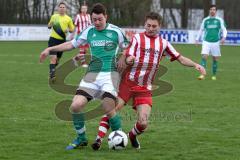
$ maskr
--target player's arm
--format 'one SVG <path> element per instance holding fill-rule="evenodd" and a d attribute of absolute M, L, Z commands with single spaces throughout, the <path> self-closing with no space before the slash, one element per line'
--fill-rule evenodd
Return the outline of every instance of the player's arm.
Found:
<path fill-rule="evenodd" d="M 40 58 L 40 63 L 42 63 L 46 58 L 49 54 L 51 52 L 62 52 L 72 50 L 74 48 L 75 48 L 72 43 L 71 41 L 67 42 L 66 42 L 62 44 L 55 46 L 46 48 L 42 53 L 41 51 Z"/>
<path fill-rule="evenodd" d="M 195 40 L 195 44 L 198 44 L 201 36 L 204 30 L 204 19 L 202 22 L 199 30 L 197 36 Z"/>
<path fill-rule="evenodd" d="M 48 29 L 51 29 L 53 25 L 53 17 L 55 16 L 51 16 L 50 20 L 48 24 Z"/>
<path fill-rule="evenodd" d="M 49 22 L 48 25 L 48 29 L 51 29 L 53 25 L 51 25 L 53 24 Z"/>
<path fill-rule="evenodd" d="M 138 44 L 137 43 L 136 38 L 133 37 L 130 43 L 126 44 L 128 45 L 124 47 L 126 49 L 123 52 L 123 53 L 118 62 L 118 71 L 120 72 L 124 70 L 127 66 L 128 65 L 133 65 L 135 59 L 135 55 L 134 57 L 136 50 L 136 48 Z"/>
<path fill-rule="evenodd" d="M 126 54 L 126 50 L 124 50 L 122 55 L 120 57 L 118 61 L 118 67 L 117 65 L 118 69 L 119 73 L 120 72 L 124 70 L 128 65 L 133 65 L 134 63 L 135 57 L 133 56 L 127 56 Z"/>
<path fill-rule="evenodd" d="M 70 34 L 71 32 L 72 34 L 75 30 L 75 27 L 71 18 L 70 17 L 69 25 L 68 26 Z"/>
<path fill-rule="evenodd" d="M 51 52 L 62 52 L 71 50 L 80 46 L 80 45 L 84 45 L 87 44 L 87 32 L 85 32 L 79 37 L 77 38 L 79 39 L 73 39 L 72 41 L 66 42 L 62 44 L 55 46 L 46 48 L 40 55 L 40 62 L 43 62 L 49 54 Z"/>
<path fill-rule="evenodd" d="M 223 20 L 221 20 L 221 24 L 222 36 L 221 43 L 223 44 L 225 42 L 227 35 L 227 30 L 225 24 Z"/>
<path fill-rule="evenodd" d="M 206 75 L 206 71 L 205 71 L 204 67 L 196 63 L 190 59 L 181 55 L 181 56 L 178 57 L 177 61 L 181 64 L 185 66 L 192 67 L 193 67 L 197 70 L 203 75 Z"/>
<path fill-rule="evenodd" d="M 121 73 L 127 66 L 126 62 L 125 64 L 126 56 L 124 53 L 123 51 L 123 53 L 120 57 L 117 63 L 117 68 L 119 73 L 120 72 Z"/>
<path fill-rule="evenodd" d="M 205 71 L 204 67 L 203 67 L 200 65 L 196 63 L 190 59 L 181 55 L 181 53 L 180 55 L 168 41 L 167 44 L 165 51 L 166 51 L 166 55 L 167 54 L 172 58 L 169 60 L 173 61 L 177 60 L 180 64 L 185 65 L 183 66 L 193 67 L 201 73 L 201 74 L 206 75 L 206 71 Z"/>
<path fill-rule="evenodd" d="M 72 31 L 70 36 L 70 40 L 74 39 L 74 37 L 77 33 L 77 30 L 76 32 L 78 25 L 78 16 L 76 16 L 74 20 L 74 24 L 73 22 L 74 27 L 73 31 Z"/>
<path fill-rule="evenodd" d="M 124 54 L 122 54 L 118 61 L 117 68 L 119 73 L 123 72 L 127 67 L 129 65 L 133 65 L 134 63 L 135 57 L 133 56 L 128 56 L 128 57 Z"/>

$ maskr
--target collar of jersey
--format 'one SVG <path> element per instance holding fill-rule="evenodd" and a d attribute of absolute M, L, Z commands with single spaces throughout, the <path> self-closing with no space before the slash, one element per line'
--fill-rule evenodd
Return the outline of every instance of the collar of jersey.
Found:
<path fill-rule="evenodd" d="M 209 18 L 216 18 L 218 16 L 214 15 L 216 16 L 209 16 Z"/>

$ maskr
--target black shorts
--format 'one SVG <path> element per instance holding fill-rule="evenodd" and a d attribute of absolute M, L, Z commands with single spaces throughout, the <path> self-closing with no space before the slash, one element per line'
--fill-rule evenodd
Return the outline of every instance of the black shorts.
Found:
<path fill-rule="evenodd" d="M 50 37 L 48 43 L 48 47 L 50 47 L 58 45 L 63 43 L 67 41 L 65 40 L 59 40 L 52 37 Z M 62 57 L 62 53 L 64 52 L 50 52 L 50 55 L 57 55 L 57 58 L 61 58 Z"/>

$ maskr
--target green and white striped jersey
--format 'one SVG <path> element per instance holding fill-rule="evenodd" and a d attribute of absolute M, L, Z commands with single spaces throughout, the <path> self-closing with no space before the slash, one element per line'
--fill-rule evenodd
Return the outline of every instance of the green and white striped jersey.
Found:
<path fill-rule="evenodd" d="M 202 32 L 204 32 L 203 41 L 212 42 L 218 42 L 221 38 L 221 31 L 223 37 L 226 38 L 227 34 L 227 32 L 224 21 L 222 18 L 216 16 L 214 17 L 209 16 L 205 18 L 204 18 L 201 25 L 198 35 L 196 39 L 198 41 L 202 34 Z"/>
<path fill-rule="evenodd" d="M 89 65 L 88 72 L 109 72 L 116 71 L 116 61 L 117 55 L 119 52 L 119 48 L 124 48 L 128 46 L 128 41 L 127 39 L 120 28 L 112 24 L 107 23 L 105 29 L 100 31 L 96 30 L 96 28 L 92 25 L 90 26 L 82 32 L 81 33 L 76 39 L 72 40 L 72 45 L 76 48 L 81 45 L 89 44 L 90 48 L 91 60 Z"/>

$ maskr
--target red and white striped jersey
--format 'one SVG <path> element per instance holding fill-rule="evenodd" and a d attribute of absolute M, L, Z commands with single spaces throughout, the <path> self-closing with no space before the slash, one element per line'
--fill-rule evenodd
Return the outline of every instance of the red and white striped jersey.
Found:
<path fill-rule="evenodd" d="M 91 19 L 90 14 L 77 14 L 76 18 L 75 19 L 74 23 L 76 27 L 76 33 L 78 34 L 80 33 L 90 25 L 91 25 Z"/>
<path fill-rule="evenodd" d="M 171 61 L 177 60 L 180 55 L 167 40 L 166 40 L 160 37 L 162 36 L 152 37 L 148 37 L 145 33 L 136 34 L 134 35 L 130 44 L 126 52 L 127 57 L 131 55 L 135 56 L 135 60 L 133 66 L 128 69 L 127 74 L 126 73 L 124 79 L 128 81 L 129 80 L 134 82 L 138 85 L 143 86 L 147 86 L 147 88 L 151 89 L 152 83 L 154 79 L 156 73 L 159 67 L 159 63 L 163 55 L 163 54 L 171 57 Z"/>

